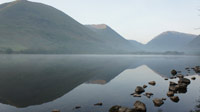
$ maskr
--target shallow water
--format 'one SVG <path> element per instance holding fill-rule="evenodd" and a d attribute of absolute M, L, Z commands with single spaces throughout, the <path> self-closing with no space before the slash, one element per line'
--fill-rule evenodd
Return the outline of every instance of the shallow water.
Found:
<path fill-rule="evenodd" d="M 62 112 L 107 112 L 112 105 L 119 105 L 131 108 L 133 108 L 134 101 L 139 100 L 146 104 L 148 112 L 188 112 L 191 110 L 197 109 L 195 106 L 200 104 L 197 100 L 200 100 L 200 79 L 199 75 L 192 72 L 188 73 L 185 69 L 187 67 L 192 67 L 200 65 L 200 57 L 196 56 L 152 56 L 114 55 L 0 55 L 0 112 L 50 112 L 54 109 L 58 109 Z M 170 78 L 170 70 L 175 69 L 182 72 L 184 75 L 189 74 L 188 78 L 195 76 L 197 79 L 191 82 L 191 83 L 188 87 L 187 92 L 183 94 L 177 94 L 181 100 L 177 103 L 172 102 L 166 95 L 170 80 L 166 81 L 163 79 L 166 77 Z M 154 93 L 153 97 L 149 99 L 144 96 L 140 98 L 135 98 L 130 95 L 137 86 L 141 86 L 145 84 L 149 86 L 144 91 Z M 153 98 L 161 98 L 163 97 L 168 98 L 161 107 L 155 107 L 152 101 Z M 147 83 L 153 80 L 157 82 L 156 86 L 151 86 Z M 102 102 L 104 106 L 93 106 L 93 104 L 97 103 Z M 74 107 L 79 105 L 83 108 L 77 110 L 73 110 Z M 177 79 L 173 79 L 173 81 L 177 81 Z"/>

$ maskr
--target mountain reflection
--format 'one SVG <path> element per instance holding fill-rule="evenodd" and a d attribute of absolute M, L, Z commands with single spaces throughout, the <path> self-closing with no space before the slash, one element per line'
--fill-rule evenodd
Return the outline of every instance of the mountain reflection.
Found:
<path fill-rule="evenodd" d="M 130 69 L 138 67 L 142 65 L 146 65 L 158 74 L 165 77 L 170 77 L 170 70 L 173 69 L 181 70 L 189 66 L 189 67 L 199 65 L 199 57 L 192 57 L 194 58 L 186 57 L 172 57 L 138 56 L 109 56 L 81 55 L 83 56 L 75 55 L 58 55 L 60 56 L 52 55 L 1 55 L 0 58 L 0 102 L 6 104 L 21 108 L 33 105 L 37 105 L 48 102 L 52 101 L 64 95 L 79 85 L 83 83 L 98 84 L 104 85 L 110 81 L 126 69 Z"/>

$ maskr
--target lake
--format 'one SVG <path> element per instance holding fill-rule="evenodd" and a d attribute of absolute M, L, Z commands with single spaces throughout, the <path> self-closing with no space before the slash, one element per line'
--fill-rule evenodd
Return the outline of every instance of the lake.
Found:
<path fill-rule="evenodd" d="M 108 112 L 109 108 L 115 105 L 119 105 L 132 108 L 135 101 L 139 100 L 146 104 L 147 112 L 189 112 L 193 110 L 199 110 L 200 100 L 200 76 L 193 71 L 189 72 L 184 69 L 187 67 L 192 67 L 200 65 L 200 56 L 183 56 L 179 55 L 175 56 L 149 55 L 150 56 L 140 55 L 0 55 L 0 112 L 50 112 L 55 109 L 59 109 L 62 112 Z M 195 75 L 196 80 L 192 80 L 185 93 L 175 94 L 180 97 L 180 101 L 176 103 L 170 100 L 166 94 L 168 91 L 169 81 L 174 81 L 175 83 L 178 79 L 163 80 L 166 78 L 170 78 L 172 68 L 183 73 L 189 79 Z M 143 86 L 145 83 L 148 87 L 144 90 L 155 94 L 150 98 L 143 96 L 139 98 L 131 96 L 137 86 Z M 155 98 L 164 98 L 168 98 L 161 107 L 155 107 L 152 101 Z M 156 85 L 152 86 L 147 83 L 150 81 L 156 81 Z M 93 105 L 100 102 L 104 104 L 101 106 L 95 106 Z M 75 106 L 81 106 L 81 109 L 74 109 Z"/>

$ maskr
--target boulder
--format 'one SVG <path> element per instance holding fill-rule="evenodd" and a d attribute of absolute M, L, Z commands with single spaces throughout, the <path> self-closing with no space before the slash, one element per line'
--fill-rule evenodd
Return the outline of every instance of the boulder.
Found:
<path fill-rule="evenodd" d="M 149 98 L 154 94 L 152 93 L 148 93 L 148 92 L 144 94 L 147 98 Z"/>
<path fill-rule="evenodd" d="M 172 91 L 168 91 L 167 95 L 168 97 L 173 96 L 174 96 L 174 92 Z"/>
<path fill-rule="evenodd" d="M 137 86 L 135 90 L 135 93 L 140 94 L 144 92 L 145 92 L 144 88 L 140 86 Z"/>
<path fill-rule="evenodd" d="M 150 81 L 149 84 L 153 86 L 157 84 L 156 83 L 155 81 Z"/>
<path fill-rule="evenodd" d="M 143 85 L 143 88 L 147 88 L 147 85 Z"/>
<path fill-rule="evenodd" d="M 133 97 L 141 97 L 141 95 L 136 93 L 135 94 L 134 92 Z"/>
<path fill-rule="evenodd" d="M 177 73 L 177 71 L 173 69 L 171 72 L 172 75 L 176 75 Z"/>
<path fill-rule="evenodd" d="M 167 98 L 162 98 L 162 100 L 167 100 Z"/>
<path fill-rule="evenodd" d="M 177 77 L 179 78 L 183 78 L 185 77 L 181 74 L 178 74 Z"/>
<path fill-rule="evenodd" d="M 190 78 L 193 80 L 194 80 L 197 78 L 195 77 Z"/>
<path fill-rule="evenodd" d="M 158 98 L 155 98 L 153 101 L 154 105 L 157 107 L 159 107 L 164 104 L 163 100 Z"/>
<path fill-rule="evenodd" d="M 126 107 L 122 107 L 118 105 L 116 105 L 112 107 L 109 109 L 109 112 L 137 112 L 133 109 L 131 109 Z"/>
<path fill-rule="evenodd" d="M 174 86 L 169 86 L 169 91 L 171 91 L 175 92 L 179 89 Z"/>
<path fill-rule="evenodd" d="M 188 85 L 189 83 L 190 85 L 190 80 L 186 78 L 180 78 L 178 82 L 179 83 L 184 83 Z"/>
<path fill-rule="evenodd" d="M 174 86 L 179 85 L 177 83 L 170 81 L 169 84 L 170 82 L 170 86 Z"/>
<path fill-rule="evenodd" d="M 56 109 L 51 112 L 59 112 L 61 111 Z"/>
<path fill-rule="evenodd" d="M 114 105 L 116 106 L 112 106 L 109 110 L 109 112 L 119 112 L 119 109 L 122 107 L 118 105 Z"/>
<path fill-rule="evenodd" d="M 168 80 L 168 78 L 163 79 L 166 80 Z"/>
<path fill-rule="evenodd" d="M 179 102 L 179 97 L 177 96 L 173 96 L 169 98 L 174 102 Z"/>
<path fill-rule="evenodd" d="M 134 103 L 134 110 L 136 110 L 136 112 L 146 112 L 146 106 L 143 102 L 137 101 Z"/>

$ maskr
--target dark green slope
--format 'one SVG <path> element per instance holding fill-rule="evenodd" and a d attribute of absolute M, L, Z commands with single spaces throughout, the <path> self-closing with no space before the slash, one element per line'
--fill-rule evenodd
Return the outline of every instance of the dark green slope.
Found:
<path fill-rule="evenodd" d="M 116 53 L 121 51 L 111 47 L 111 43 L 106 43 L 107 40 L 104 40 L 97 34 L 93 31 L 87 28 L 70 17 L 64 13 L 50 6 L 39 3 L 30 2 L 25 0 L 16 1 L 0 5 L 0 51 L 3 52 L 8 51 L 12 51 L 24 53 L 112 53 L 112 52 Z"/>

